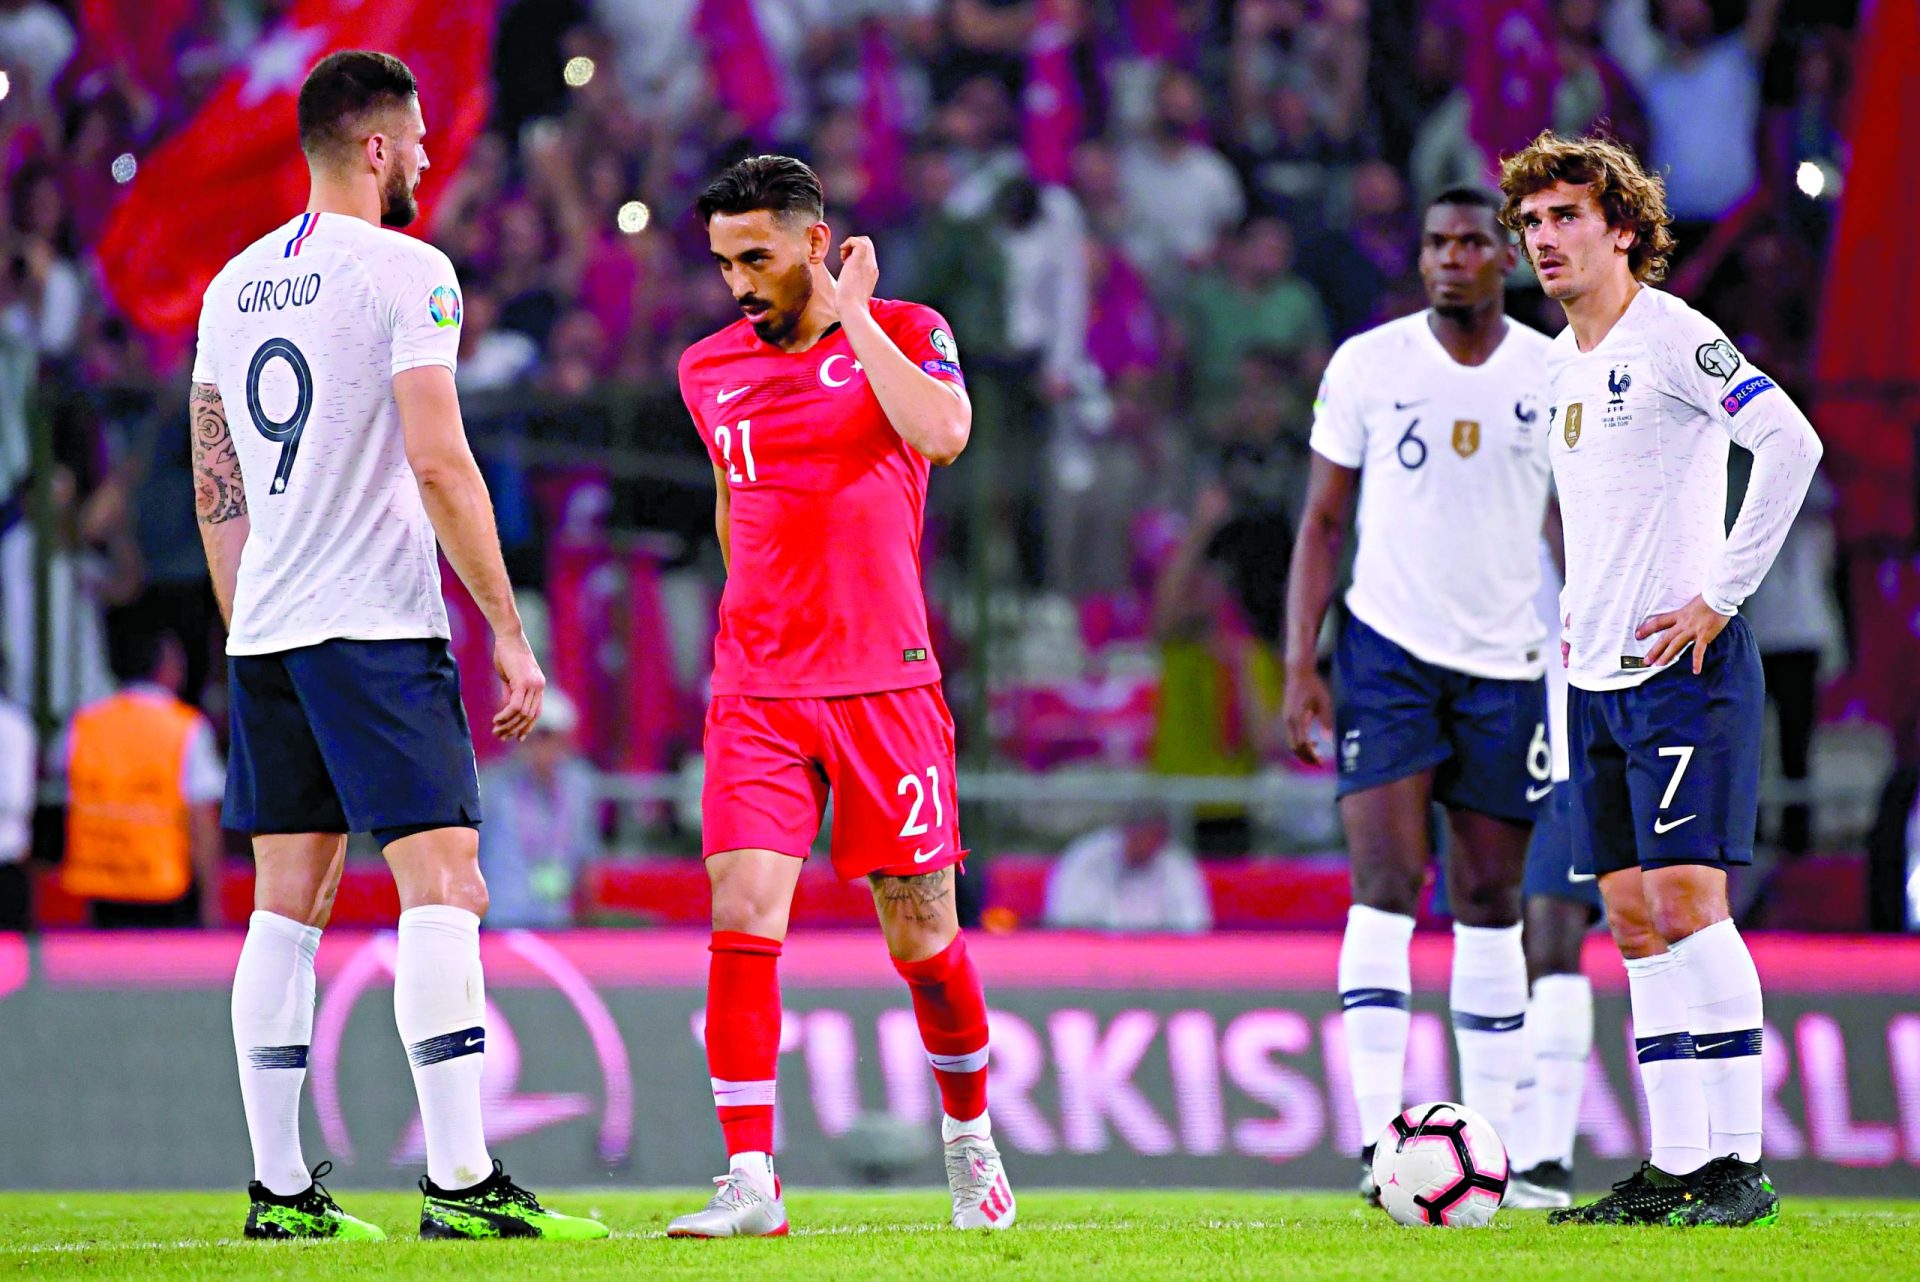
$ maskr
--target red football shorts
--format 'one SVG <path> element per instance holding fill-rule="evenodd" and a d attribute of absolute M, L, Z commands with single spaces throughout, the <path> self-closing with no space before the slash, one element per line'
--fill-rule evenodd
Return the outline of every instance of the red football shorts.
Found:
<path fill-rule="evenodd" d="M 703 855 L 738 849 L 767 849 L 805 859 L 817 834 L 830 791 L 835 804 L 830 853 L 835 872 L 846 881 L 876 873 L 897 876 L 921 875 L 956 864 L 964 858 L 958 823 L 953 722 L 937 682 L 905 690 L 826 698 L 763 698 L 735 695 L 714 696 L 709 706 L 704 732 L 705 774 L 702 799 Z"/>

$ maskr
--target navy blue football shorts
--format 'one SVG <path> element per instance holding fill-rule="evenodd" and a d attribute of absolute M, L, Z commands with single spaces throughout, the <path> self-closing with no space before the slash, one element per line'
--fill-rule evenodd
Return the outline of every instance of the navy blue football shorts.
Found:
<path fill-rule="evenodd" d="M 227 827 L 252 834 L 369 832 L 383 845 L 413 833 L 444 827 L 477 826 L 481 813 L 475 761 L 455 663 L 442 639 L 336 640 L 273 654 L 230 657 L 231 749 L 223 821 Z"/>
<path fill-rule="evenodd" d="M 1336 791 L 1340 798 L 1433 769 L 1435 798 L 1443 804 L 1521 823 L 1533 823 L 1539 805 L 1551 789 L 1545 679 L 1505 680 L 1470 675 L 1422 661 L 1357 618 L 1348 618 L 1335 652 L 1335 725 L 1338 768 Z"/>
<path fill-rule="evenodd" d="M 1691 653 L 1634 687 L 1604 692 L 1569 689 L 1569 747 L 1574 796 L 1575 861 L 1601 876 L 1637 865 L 1646 868 L 1685 864 L 1750 865 L 1756 825 L 1765 683 L 1757 646 L 1744 620 L 1736 615 L 1707 648 L 1701 675 L 1693 674 Z"/>

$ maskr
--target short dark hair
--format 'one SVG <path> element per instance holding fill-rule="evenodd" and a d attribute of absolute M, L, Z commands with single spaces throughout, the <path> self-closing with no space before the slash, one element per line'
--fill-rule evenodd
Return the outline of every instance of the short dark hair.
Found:
<path fill-rule="evenodd" d="M 167 640 L 178 640 L 172 633 L 144 627 L 133 627 L 110 633 L 108 647 L 109 667 L 114 677 L 123 684 L 151 679 L 160 669 Z"/>
<path fill-rule="evenodd" d="M 716 177 L 700 195 L 695 206 L 703 225 L 717 214 L 738 215 L 765 209 L 779 215 L 799 215 L 814 223 L 824 218 L 824 192 L 816 171 L 797 158 L 781 155 L 758 155 L 739 160 Z"/>
<path fill-rule="evenodd" d="M 1467 184 L 1461 184 L 1448 187 L 1432 197 L 1428 204 L 1429 208 L 1444 205 L 1479 207 L 1488 210 L 1498 219 L 1503 206 L 1502 197 L 1481 187 Z"/>
<path fill-rule="evenodd" d="M 309 72 L 299 93 L 297 111 L 300 146 L 309 159 L 321 159 L 356 141 L 353 128 L 369 113 L 403 105 L 418 95 L 418 82 L 405 63 L 389 54 L 366 50 L 347 50 L 327 55 Z"/>

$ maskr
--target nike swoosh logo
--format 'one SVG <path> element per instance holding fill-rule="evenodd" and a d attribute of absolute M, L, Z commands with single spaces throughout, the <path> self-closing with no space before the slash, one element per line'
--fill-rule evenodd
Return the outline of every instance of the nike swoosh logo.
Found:
<path fill-rule="evenodd" d="M 923 852 L 918 850 L 914 853 L 913 860 L 916 864 L 927 862 L 941 853 L 944 849 L 944 842 L 929 851 Z"/>
<path fill-rule="evenodd" d="M 1423 397 L 1404 402 L 1394 401 L 1394 407 L 1396 411 L 1401 411 L 1419 405 L 1424 404 L 1427 399 Z"/>
<path fill-rule="evenodd" d="M 1680 819 L 1669 822 L 1666 822 L 1656 819 L 1653 825 L 1653 830 L 1656 835 L 1661 835 L 1697 817 L 1697 814 L 1691 814 Z"/>
<path fill-rule="evenodd" d="M 716 403 L 724 404 L 750 390 L 752 384 L 728 391 L 717 391 L 716 396 Z"/>
<path fill-rule="evenodd" d="M 465 1039 L 464 1046 L 470 1048 L 484 1043 L 484 1037 Z"/>
<path fill-rule="evenodd" d="M 1696 1054 L 1713 1050 L 1732 1044 L 1734 1039 L 1729 1038 L 1721 1041 L 1706 1043 L 1696 1043 Z"/>
<path fill-rule="evenodd" d="M 1535 802 L 1547 796 L 1552 791 L 1552 783 L 1536 788 L 1530 786 L 1526 790 L 1526 800 L 1530 803 Z"/>
<path fill-rule="evenodd" d="M 1568 881 L 1572 883 L 1581 883 L 1590 882 L 1596 880 L 1597 874 L 1580 874 L 1570 868 L 1568 874 Z"/>

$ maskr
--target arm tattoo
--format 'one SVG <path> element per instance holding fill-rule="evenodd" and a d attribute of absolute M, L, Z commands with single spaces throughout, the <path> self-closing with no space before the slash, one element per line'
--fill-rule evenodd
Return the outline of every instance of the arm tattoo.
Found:
<path fill-rule="evenodd" d="M 202 525 L 217 525 L 247 515 L 248 509 L 239 462 L 218 388 L 214 384 L 197 382 L 192 385 L 190 408 L 192 442 L 191 455 L 194 474 L 197 518 Z"/>
<path fill-rule="evenodd" d="M 876 900 L 883 914 L 900 921 L 929 925 L 938 924 L 943 915 L 943 909 L 953 895 L 953 872 L 950 867 L 929 874 L 910 876 L 889 876 L 877 874 L 870 877 Z"/>

